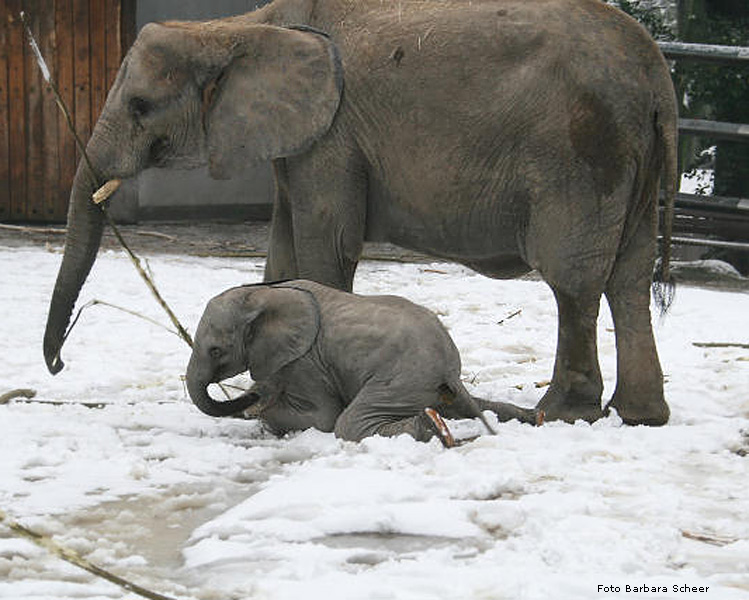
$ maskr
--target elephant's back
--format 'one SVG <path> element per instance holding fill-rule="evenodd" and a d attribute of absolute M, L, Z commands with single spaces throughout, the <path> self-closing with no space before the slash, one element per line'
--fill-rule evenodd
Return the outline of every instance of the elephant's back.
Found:
<path fill-rule="evenodd" d="M 390 382 L 394 385 L 413 385 L 437 387 L 442 383 L 459 379 L 461 366 L 458 350 L 437 316 L 429 310 L 399 296 L 361 296 L 321 287 L 321 328 L 319 344 L 321 356 L 339 372 L 339 379 L 347 384 L 353 394 L 368 381 L 377 380 Z"/>

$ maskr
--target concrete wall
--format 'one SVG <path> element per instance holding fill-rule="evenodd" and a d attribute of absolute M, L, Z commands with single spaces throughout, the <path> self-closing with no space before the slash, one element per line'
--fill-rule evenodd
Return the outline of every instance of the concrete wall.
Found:
<path fill-rule="evenodd" d="M 117 203 L 121 220 L 148 220 L 194 218 L 269 218 L 273 195 L 273 184 L 270 163 L 259 167 L 251 168 L 239 178 L 225 181 L 215 181 L 210 178 L 205 168 L 186 171 L 159 169 L 149 169 L 124 188 Z M 139 31 L 147 22 L 169 20 L 204 20 L 248 12 L 267 2 L 262 0 L 136 0 L 136 26 Z"/>

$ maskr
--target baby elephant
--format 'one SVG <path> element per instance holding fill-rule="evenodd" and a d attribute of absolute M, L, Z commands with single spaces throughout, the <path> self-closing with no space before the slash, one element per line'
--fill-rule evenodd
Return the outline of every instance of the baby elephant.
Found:
<path fill-rule="evenodd" d="M 398 296 L 358 296 L 304 280 L 272 283 L 232 288 L 210 300 L 199 324 L 187 373 L 188 392 L 198 408 L 210 416 L 228 416 L 249 410 L 278 434 L 313 427 L 323 431 L 333 431 L 342 439 L 354 441 L 376 434 L 390 437 L 406 432 L 418 440 L 427 441 L 436 433 L 447 446 L 449 432 L 440 429 L 440 415 L 450 418 L 482 417 L 481 410 L 495 411 L 500 421 L 514 419 L 538 425 L 541 416 L 534 410 L 472 397 L 460 381 L 461 364 L 458 350 L 435 314 Z M 250 391 L 233 400 L 217 401 L 209 396 L 207 387 L 248 369 L 255 384 Z"/>

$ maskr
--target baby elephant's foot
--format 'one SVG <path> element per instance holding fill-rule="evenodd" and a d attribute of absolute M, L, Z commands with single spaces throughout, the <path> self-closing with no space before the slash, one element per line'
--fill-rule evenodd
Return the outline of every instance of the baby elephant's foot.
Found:
<path fill-rule="evenodd" d="M 583 420 L 589 423 L 593 423 L 604 416 L 604 412 L 601 407 L 600 399 L 582 398 L 564 394 L 551 387 L 535 407 L 540 423 L 559 420 L 569 423 L 573 423 L 578 420 Z"/>

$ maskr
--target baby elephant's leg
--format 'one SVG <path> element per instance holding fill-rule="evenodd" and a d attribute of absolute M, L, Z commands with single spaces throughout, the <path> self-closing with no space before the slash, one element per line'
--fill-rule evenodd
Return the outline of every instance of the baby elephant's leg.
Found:
<path fill-rule="evenodd" d="M 487 410 L 495 413 L 499 422 L 506 422 L 515 419 L 522 423 L 526 423 L 534 425 L 543 425 L 544 417 L 543 411 L 532 408 L 524 408 L 508 403 L 495 401 L 491 401 L 475 397 L 472 397 L 481 411 Z"/>
<path fill-rule="evenodd" d="M 470 395 L 461 382 L 454 382 L 450 384 L 443 384 L 439 389 L 440 393 L 438 405 L 434 406 L 443 417 L 450 418 L 471 418 L 478 417 L 483 420 L 481 413 L 486 410 L 495 413 L 499 422 L 505 422 L 514 420 L 535 425 L 542 425 L 544 417 L 543 412 L 539 410 L 520 407 L 513 404 L 487 400 Z M 490 426 L 484 421 L 485 425 L 491 430 Z"/>
<path fill-rule="evenodd" d="M 260 415 L 261 420 L 277 435 L 282 435 L 291 431 L 297 431 L 312 428 L 327 432 L 332 432 L 341 408 L 336 398 L 314 398 L 320 402 L 312 402 L 307 397 L 287 391 L 278 394 L 271 404 L 264 409 Z"/>
<path fill-rule="evenodd" d="M 337 437 L 351 441 L 359 441 L 368 436 L 379 435 L 391 437 L 407 433 L 419 441 L 428 441 L 436 434 L 435 423 L 423 410 L 436 400 L 436 392 L 429 394 L 422 392 L 411 393 L 407 392 L 399 393 L 397 397 L 393 396 L 392 391 L 374 388 L 364 388 L 343 411 L 337 419 L 334 431 Z"/>

